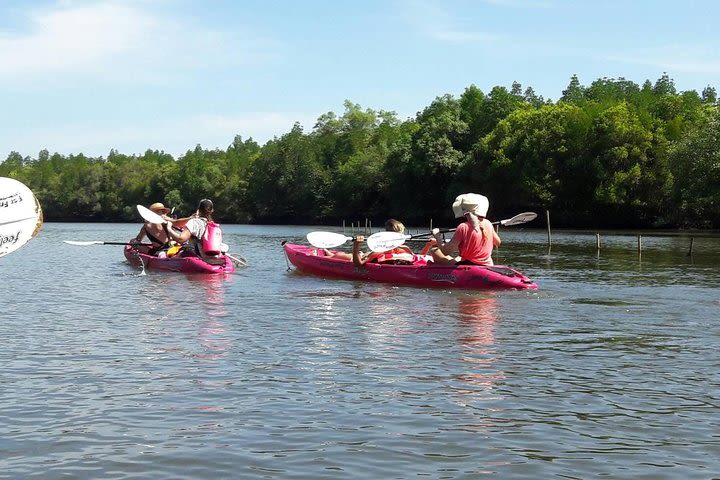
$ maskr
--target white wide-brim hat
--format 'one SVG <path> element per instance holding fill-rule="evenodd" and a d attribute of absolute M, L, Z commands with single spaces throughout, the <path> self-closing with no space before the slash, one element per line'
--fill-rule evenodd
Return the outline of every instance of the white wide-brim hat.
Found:
<path fill-rule="evenodd" d="M 458 196 L 452 206 L 453 211 L 455 218 L 459 218 L 468 212 L 472 213 L 479 217 L 486 217 L 489 206 L 489 199 L 481 194 L 468 193 L 466 194 L 462 194 Z"/>

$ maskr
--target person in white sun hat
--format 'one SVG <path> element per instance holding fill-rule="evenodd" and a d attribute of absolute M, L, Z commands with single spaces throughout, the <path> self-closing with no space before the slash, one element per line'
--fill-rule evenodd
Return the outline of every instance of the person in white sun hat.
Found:
<path fill-rule="evenodd" d="M 435 264 L 458 264 L 481 265 L 493 265 L 492 254 L 493 248 L 501 244 L 501 240 L 490 221 L 485 218 L 489 207 L 489 200 L 483 195 L 472 193 L 467 193 L 458 196 L 452 206 L 453 211 L 456 218 L 464 218 L 465 221 L 458 226 L 451 240 L 443 244 L 441 238 L 436 237 L 438 244 L 430 250 Z M 459 257 L 454 256 L 459 252 Z"/>

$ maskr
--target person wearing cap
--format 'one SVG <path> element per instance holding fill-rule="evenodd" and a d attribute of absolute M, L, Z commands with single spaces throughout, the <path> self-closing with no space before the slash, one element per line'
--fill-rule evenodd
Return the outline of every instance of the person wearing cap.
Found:
<path fill-rule="evenodd" d="M 501 240 L 490 221 L 485 218 L 489 207 L 489 200 L 485 196 L 472 193 L 466 193 L 458 196 L 452 206 L 455 217 L 464 219 L 463 223 L 458 226 L 451 240 L 444 244 L 441 238 L 436 237 L 438 244 L 429 250 L 436 264 L 462 264 L 493 265 L 492 254 L 493 248 L 501 244 Z M 459 253 L 459 258 L 454 256 L 455 252 Z"/>
<path fill-rule="evenodd" d="M 199 203 L 196 213 L 191 217 L 179 232 L 165 224 L 165 229 L 170 239 L 184 245 L 182 255 L 206 256 L 201 247 L 202 238 L 209 222 L 213 222 L 212 215 L 214 211 L 213 201 L 206 199 L 202 199 Z"/>
<path fill-rule="evenodd" d="M 135 238 L 131 239 L 130 243 L 136 246 L 140 252 L 153 255 L 164 256 L 165 252 L 170 245 L 171 240 L 168 235 L 166 229 L 161 225 L 145 222 L 138 233 Z M 168 216 L 170 209 L 166 207 L 161 202 L 157 202 L 150 205 L 149 209 L 160 216 L 165 220 L 171 222 L 174 220 Z M 149 246 L 144 245 L 140 246 L 138 244 L 146 237 L 153 243 Z"/>

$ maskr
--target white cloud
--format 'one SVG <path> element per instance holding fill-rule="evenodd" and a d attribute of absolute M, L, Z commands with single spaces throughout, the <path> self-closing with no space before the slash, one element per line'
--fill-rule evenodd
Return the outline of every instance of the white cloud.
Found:
<path fill-rule="evenodd" d="M 554 8 L 555 4 L 551 1 L 535 0 L 483 0 L 485 3 L 504 7 L 521 8 Z"/>
<path fill-rule="evenodd" d="M 271 49 L 276 45 L 263 39 L 261 35 L 239 32 L 232 33 L 201 28 L 177 17 L 153 11 L 154 3 L 109 0 L 100 2 L 84 3 L 64 1 L 45 9 L 32 10 L 26 14 L 27 27 L 24 31 L 0 32 L 0 78 L 28 78 L 39 74 L 100 75 L 110 79 L 122 72 L 131 81 L 151 79 L 165 69 L 188 69 L 245 62 L 263 55 L 269 44 Z"/>
<path fill-rule="evenodd" d="M 715 51 L 711 51 L 704 47 L 693 45 L 687 45 L 681 46 L 675 45 L 658 48 L 636 50 L 619 55 L 611 54 L 602 56 L 602 60 L 631 64 L 655 67 L 668 72 L 680 72 L 698 74 L 720 74 L 720 58 Z"/>
<path fill-rule="evenodd" d="M 129 7 L 110 3 L 34 12 L 29 15 L 30 28 L 27 33 L 11 35 L 5 34 L 0 37 L 0 75 L 20 75 L 41 71 L 71 70 L 92 65 L 112 57 L 138 51 L 142 44 L 148 41 L 151 33 L 158 28 L 158 22 L 151 17 Z"/>
<path fill-rule="evenodd" d="M 422 1 L 409 1 L 405 2 L 406 7 L 405 11 L 409 22 L 426 35 L 436 40 L 451 43 L 492 43 L 503 39 L 504 35 L 471 29 L 465 29 L 458 25 L 459 21 L 445 9 L 440 7 L 436 2 Z"/>

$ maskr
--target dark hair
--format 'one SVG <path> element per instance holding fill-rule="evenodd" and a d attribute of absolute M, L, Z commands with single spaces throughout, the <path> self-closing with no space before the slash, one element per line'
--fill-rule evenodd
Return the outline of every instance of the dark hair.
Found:
<path fill-rule="evenodd" d="M 198 207 L 198 211 L 201 216 L 207 218 L 208 220 L 212 220 L 211 215 L 213 211 L 213 202 L 208 199 L 202 199 L 199 203 Z"/>

